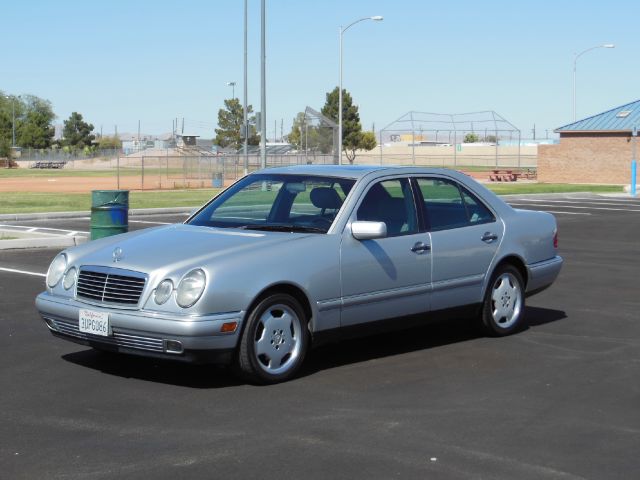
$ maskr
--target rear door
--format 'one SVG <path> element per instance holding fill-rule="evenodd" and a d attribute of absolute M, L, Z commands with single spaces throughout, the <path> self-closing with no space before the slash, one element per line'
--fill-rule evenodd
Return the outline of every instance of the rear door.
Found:
<path fill-rule="evenodd" d="M 503 224 L 485 204 L 459 183 L 451 179 L 435 176 L 418 178 L 416 182 L 424 210 L 425 222 L 431 235 L 432 279 L 432 310 L 437 310 L 478 303 L 482 300 L 484 280 L 504 233 Z"/>

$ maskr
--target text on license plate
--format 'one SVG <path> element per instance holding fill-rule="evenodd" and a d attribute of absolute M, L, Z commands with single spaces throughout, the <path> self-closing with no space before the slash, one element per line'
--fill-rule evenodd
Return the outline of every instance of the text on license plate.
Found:
<path fill-rule="evenodd" d="M 109 314 L 106 312 L 99 312 L 91 310 L 81 309 L 79 311 L 79 331 L 81 332 L 104 336 L 109 336 Z"/>

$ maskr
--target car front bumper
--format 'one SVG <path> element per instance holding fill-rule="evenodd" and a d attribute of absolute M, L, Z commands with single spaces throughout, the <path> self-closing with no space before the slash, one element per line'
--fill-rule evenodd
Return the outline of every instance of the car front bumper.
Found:
<path fill-rule="evenodd" d="M 166 358 L 196 363 L 229 363 L 238 341 L 245 312 L 233 312 L 200 316 L 188 316 L 168 315 L 140 310 L 130 310 L 102 307 L 77 301 L 73 299 L 56 296 L 44 292 L 36 297 L 36 307 L 53 335 L 74 342 L 104 350 L 160 358 Z M 79 330 L 79 309 L 89 309 L 109 314 L 110 335 L 104 336 L 84 333 Z M 221 332 L 222 326 L 235 321 L 238 325 L 233 332 Z"/>
<path fill-rule="evenodd" d="M 556 256 L 552 259 L 527 265 L 527 270 L 528 278 L 526 292 L 528 296 L 538 293 L 550 286 L 556 279 L 563 265 L 563 258 L 559 256 Z"/>

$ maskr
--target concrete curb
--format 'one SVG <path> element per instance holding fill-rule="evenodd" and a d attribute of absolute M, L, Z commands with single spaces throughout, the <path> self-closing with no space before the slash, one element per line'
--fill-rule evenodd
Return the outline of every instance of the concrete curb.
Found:
<path fill-rule="evenodd" d="M 53 212 L 31 213 L 5 214 L 0 214 L 0 221 L 42 220 L 47 219 L 68 219 L 90 217 L 90 211 L 77 211 L 75 212 Z M 139 216 L 165 214 L 176 214 L 189 213 L 198 207 L 192 207 L 155 208 L 139 209 L 129 209 L 129 216 Z"/>
<path fill-rule="evenodd" d="M 87 237 L 77 236 L 67 237 L 69 236 L 44 236 L 46 237 L 30 238 L 24 238 L 8 240 L 0 240 L 0 250 L 24 249 L 43 248 L 64 248 L 81 244 L 89 240 Z"/>

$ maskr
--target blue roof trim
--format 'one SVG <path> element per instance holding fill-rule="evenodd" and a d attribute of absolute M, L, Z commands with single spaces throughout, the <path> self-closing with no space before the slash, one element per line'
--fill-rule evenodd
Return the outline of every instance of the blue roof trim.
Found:
<path fill-rule="evenodd" d="M 640 100 L 639 100 L 614 108 L 610 110 L 578 121 L 555 129 L 555 133 L 568 132 L 593 131 L 631 131 L 635 125 L 640 127 Z M 621 118 L 617 117 L 617 114 L 623 111 L 632 111 L 628 116 Z"/>

